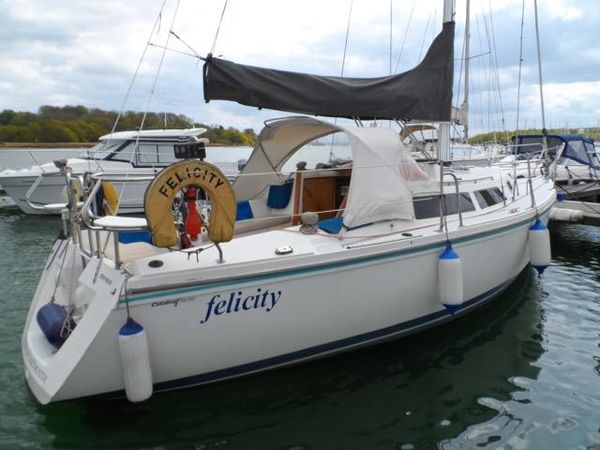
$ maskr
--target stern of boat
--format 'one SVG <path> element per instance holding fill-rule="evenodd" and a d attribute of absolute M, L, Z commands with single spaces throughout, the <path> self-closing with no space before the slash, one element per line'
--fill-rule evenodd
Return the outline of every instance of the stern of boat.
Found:
<path fill-rule="evenodd" d="M 105 259 L 92 258 L 83 266 L 78 245 L 69 240 L 58 240 L 54 247 L 41 277 L 28 314 L 21 342 L 26 379 L 30 389 L 38 401 L 43 404 L 58 400 L 62 400 L 79 396 L 65 390 L 65 382 L 70 379 L 100 332 L 112 310 L 117 305 L 124 281 L 124 274 L 115 268 L 113 263 Z M 69 325 L 71 329 L 63 343 L 59 345 L 51 343 L 39 320 L 40 311 L 51 302 L 69 311 Z M 82 264 L 79 271 L 72 266 L 74 262 Z M 69 391 L 80 383 L 68 383 Z M 86 383 L 94 384 L 94 380 L 86 380 Z M 96 361 L 100 366 L 104 361 Z"/>

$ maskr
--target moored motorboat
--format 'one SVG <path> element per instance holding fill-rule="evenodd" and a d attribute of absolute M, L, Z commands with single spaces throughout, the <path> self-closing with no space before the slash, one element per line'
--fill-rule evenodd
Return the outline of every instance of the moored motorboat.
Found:
<path fill-rule="evenodd" d="M 15 207 L 17 205 L 16 204 L 12 199 L 0 185 L 0 209 L 11 208 Z"/>
<path fill-rule="evenodd" d="M 68 158 L 66 162 L 72 170 L 74 175 L 81 176 L 86 173 L 101 171 L 110 175 L 133 176 L 152 176 L 176 160 L 173 151 L 173 146 L 178 143 L 193 142 L 201 139 L 206 130 L 202 128 L 170 129 L 115 132 L 99 138 L 99 143 L 77 158 Z M 19 208 L 27 214 L 58 214 L 59 209 L 45 206 L 64 203 L 64 177 L 54 163 L 46 163 L 20 169 L 6 169 L 0 172 L 0 183 Z M 136 213 L 143 212 L 143 196 L 147 183 L 128 184 L 125 190 L 122 183 L 114 183 L 120 195 L 119 212 L 124 213 Z M 217 162 L 216 164 L 233 178 L 237 172 L 237 166 L 233 163 Z"/>

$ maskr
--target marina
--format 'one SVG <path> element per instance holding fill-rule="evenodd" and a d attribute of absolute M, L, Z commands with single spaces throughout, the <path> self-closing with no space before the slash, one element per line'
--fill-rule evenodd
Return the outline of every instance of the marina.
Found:
<path fill-rule="evenodd" d="M 135 449 L 173 448 L 305 448 L 326 446 L 344 448 L 474 448 L 492 443 L 530 448 L 571 448 L 583 443 L 598 446 L 598 383 L 600 307 L 598 271 L 600 267 L 600 229 L 571 223 L 552 227 L 553 266 L 539 279 L 533 270 L 526 270 L 497 301 L 458 322 L 397 341 L 328 359 L 224 383 L 160 395 L 145 404 L 133 405 L 122 399 L 110 402 L 72 402 L 39 407 L 23 381 L 19 345 L 22 321 L 43 263 L 37 253 L 48 253 L 61 222 L 56 218 L 1 212 L 0 234 L 3 238 L 0 280 L 10 301 L 2 318 L 0 347 L 5 357 L 1 363 L 0 379 L 7 388 L 0 403 L 2 448 L 112 448 Z"/>
<path fill-rule="evenodd" d="M 591 126 L 599 100 L 582 68 L 595 66 L 590 52 L 559 77 L 556 61 L 570 61 L 564 46 L 596 13 L 568 0 L 552 4 L 471 5 L 470 0 L 414 0 L 411 9 L 390 0 L 383 12 L 358 0 L 340 0 L 340 4 L 286 4 L 285 13 L 274 6 L 211 0 L 203 4 L 202 26 L 188 26 L 194 12 L 186 2 L 165 0 L 151 22 L 144 5 L 126 30 L 115 20 L 112 34 L 98 40 L 99 13 L 73 4 L 73 18 L 97 17 L 76 40 L 60 29 L 46 36 L 50 50 L 45 65 L 13 61 L 22 100 L 7 95 L 7 107 L 36 99 L 37 111 L 0 110 L 0 282 L 5 313 L 0 320 L 0 379 L 8 389 L 0 402 L 0 448 L 204 449 L 445 449 L 600 448 L 600 332 L 600 140 L 600 127 Z M 10 20 L 35 30 L 30 40 L 42 48 L 43 27 L 22 6 L 5 8 Z M 54 63 L 60 57 L 70 62 L 68 84 L 62 84 Z M 142 23 L 153 26 L 145 42 L 137 35 Z M 74 42 L 70 56 L 51 45 Z M 134 40 L 144 44 L 141 54 L 132 55 Z M 114 111 L 116 90 L 127 90 Z M 15 83 L 0 81 L 10 95 Z M 60 7 L 52 22 L 61 25 Z M 127 12 L 118 0 L 115 11 Z"/>

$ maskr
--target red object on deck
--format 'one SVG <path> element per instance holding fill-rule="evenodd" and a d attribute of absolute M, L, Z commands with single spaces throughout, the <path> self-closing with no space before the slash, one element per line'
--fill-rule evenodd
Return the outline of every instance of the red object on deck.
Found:
<path fill-rule="evenodd" d="M 191 240 L 196 240 L 201 232 L 202 224 L 202 220 L 200 215 L 197 209 L 196 200 L 196 188 L 188 188 L 186 192 L 187 214 L 185 222 L 185 232 L 190 236 Z"/>

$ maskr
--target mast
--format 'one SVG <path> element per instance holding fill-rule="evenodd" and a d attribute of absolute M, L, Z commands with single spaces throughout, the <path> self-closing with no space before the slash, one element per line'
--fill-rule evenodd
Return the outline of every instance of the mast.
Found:
<path fill-rule="evenodd" d="M 462 108 L 465 114 L 464 133 L 464 138 L 467 143 L 469 134 L 468 136 L 469 127 L 468 129 L 469 89 L 469 75 L 470 53 L 470 0 L 466 0 L 466 12 L 465 35 L 465 80 L 464 78 L 465 87 L 464 102 Z"/>
<path fill-rule="evenodd" d="M 545 153 L 548 149 L 548 132 L 546 128 L 545 119 L 544 97 L 543 94 L 542 66 L 541 58 L 540 39 L 539 33 L 538 14 L 537 0 L 534 0 L 535 22 L 536 35 L 537 53 L 538 65 L 539 87 L 540 92 L 541 112 L 542 125 L 543 143 L 543 149 Z"/>
<path fill-rule="evenodd" d="M 450 159 L 450 122 L 441 122 L 439 126 L 439 137 L 438 141 L 439 149 L 439 159 L 441 163 Z M 454 14 L 454 0 L 444 0 L 443 15 L 443 23 L 452 22 Z M 441 164 L 440 173 L 443 174 L 443 164 Z M 440 180 L 440 181 L 443 186 L 442 179 Z"/>

